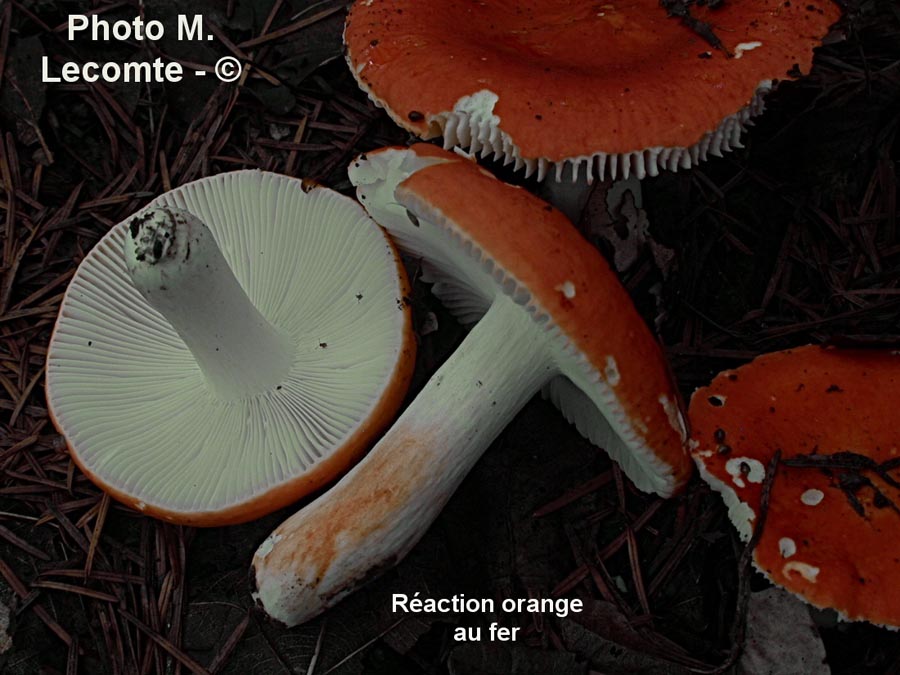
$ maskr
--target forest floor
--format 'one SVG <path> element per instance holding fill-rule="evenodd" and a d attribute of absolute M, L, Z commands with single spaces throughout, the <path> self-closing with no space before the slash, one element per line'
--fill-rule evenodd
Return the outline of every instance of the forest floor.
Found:
<path fill-rule="evenodd" d="M 196 0 L 189 11 L 205 14 L 225 38 L 206 45 L 68 42 L 60 28 L 69 13 L 91 7 L 107 17 L 134 16 L 136 1 L 7 0 L 0 4 L 0 446 L 0 609 L 11 609 L 12 624 L 0 633 L 0 670 L 7 673 L 287 673 L 400 675 L 422 673 L 669 673 L 733 671 L 747 590 L 763 590 L 767 583 L 739 564 L 742 547 L 718 497 L 697 479 L 682 496 L 668 501 L 638 493 L 606 458 L 577 434 L 546 401 L 533 400 L 492 446 L 418 547 L 401 565 L 317 620 L 290 631 L 273 625 L 253 609 L 247 582 L 248 562 L 259 543 L 294 507 L 242 526 L 196 530 L 150 520 L 106 497 L 75 468 L 48 416 L 43 389 L 44 357 L 63 293 L 85 253 L 111 228 L 163 191 L 209 174 L 252 167 L 312 178 L 349 194 L 346 166 L 356 153 L 411 140 L 361 93 L 341 58 L 342 2 L 286 0 Z M 647 179 L 643 185 L 651 237 L 621 276 L 649 324 L 657 328 L 685 398 L 717 373 L 772 350 L 839 339 L 900 345 L 900 238 L 897 173 L 900 159 L 900 11 L 892 0 L 855 0 L 817 57 L 811 75 L 779 86 L 738 150 L 694 169 Z M 583 598 L 588 606 L 578 617 L 519 616 L 525 637 L 515 643 L 455 643 L 450 636 L 457 625 L 488 625 L 497 616 L 394 616 L 389 595 L 399 592 L 495 598 L 552 595 Z M 220 84 L 212 78 L 163 87 L 41 83 L 39 59 L 123 60 L 160 54 L 204 64 L 230 52 L 254 64 L 238 84 Z M 818 613 L 816 621 L 833 674 L 900 673 L 900 643 L 895 633 Z M 418 327 L 437 322 L 437 332 L 422 330 L 414 392 L 463 334 L 418 281 L 412 298 Z M 179 10 L 178 2 L 152 2 L 156 18 L 168 20 Z M 608 254 L 614 253 L 588 220 L 581 227 Z"/>

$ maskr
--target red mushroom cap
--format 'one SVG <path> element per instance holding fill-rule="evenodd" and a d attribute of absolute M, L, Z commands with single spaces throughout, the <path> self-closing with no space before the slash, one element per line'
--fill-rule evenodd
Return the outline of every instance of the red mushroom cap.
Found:
<path fill-rule="evenodd" d="M 554 379 L 544 392 L 587 437 L 607 450 L 639 488 L 669 497 L 684 486 L 693 468 L 685 448 L 687 433 L 676 388 L 659 345 L 634 306 L 628 294 L 600 254 L 560 211 L 525 190 L 506 184 L 471 160 L 426 143 L 404 148 L 384 148 L 367 153 L 363 169 L 357 161 L 349 173 L 363 204 L 406 252 L 429 260 L 402 230 L 410 222 L 405 214 L 397 224 L 373 209 L 373 195 L 367 195 L 371 181 L 361 174 L 373 172 L 373 164 L 404 177 L 386 201 L 427 217 L 457 243 L 467 264 L 473 263 L 494 290 L 510 296 L 548 330 L 559 330 L 562 344 L 573 353 L 556 363 L 563 377 Z M 608 437 L 606 424 L 594 426 L 605 415 L 622 443 Z M 462 305 L 464 314 L 480 301 L 469 297 Z M 468 275 L 467 284 L 478 286 Z M 597 406 L 606 412 L 598 416 Z"/>
<path fill-rule="evenodd" d="M 755 564 L 771 580 L 816 606 L 835 608 L 844 618 L 900 627 L 900 596 L 895 589 L 900 567 L 900 489 L 889 483 L 900 478 L 900 438 L 897 409 L 900 390 L 900 352 L 885 350 L 839 349 L 810 346 L 765 355 L 736 370 L 723 372 L 691 398 L 692 452 L 703 477 L 723 495 L 732 519 L 744 539 L 749 539 L 758 517 L 767 464 L 778 449 L 782 454 L 772 484 L 765 524 L 754 553 Z"/>
<path fill-rule="evenodd" d="M 678 19 L 669 17 L 657 0 L 631 0 L 607 3 L 531 0 L 515 3 L 515 11 L 506 3 L 449 1 L 438 3 L 404 0 L 381 2 L 357 1 L 348 16 L 344 35 L 348 63 L 363 89 L 400 125 L 425 139 L 443 134 L 448 147 L 456 144 L 500 156 L 543 174 L 553 162 L 586 163 L 589 174 L 656 174 L 659 168 L 681 168 L 738 145 L 745 120 L 762 110 L 761 96 L 778 79 L 810 70 L 813 49 L 841 14 L 833 0 L 748 0 L 727 2 L 714 9 L 696 4 L 689 7 L 694 19 L 709 23 L 732 57 L 710 45 Z"/>

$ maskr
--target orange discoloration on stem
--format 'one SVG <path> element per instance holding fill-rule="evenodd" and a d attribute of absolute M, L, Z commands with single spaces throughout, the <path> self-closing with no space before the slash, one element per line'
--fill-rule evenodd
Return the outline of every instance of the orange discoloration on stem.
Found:
<path fill-rule="evenodd" d="M 290 519 L 276 531 L 295 541 L 296 546 L 278 547 L 273 555 L 285 554 L 282 562 L 277 557 L 266 561 L 268 566 L 288 570 L 300 565 L 314 567 L 316 580 L 321 581 L 329 572 L 341 549 L 363 552 L 367 542 L 392 523 L 397 513 L 410 503 L 412 494 L 418 491 L 428 475 L 442 470 L 433 457 L 420 449 L 433 447 L 438 439 L 431 438 L 423 428 L 419 427 L 414 432 L 404 429 L 392 429 L 390 451 L 377 454 L 365 473 L 353 474 L 326 503 L 318 502 L 312 506 L 304 521 L 312 526 L 301 530 L 294 530 Z M 320 511 L 327 517 L 317 518 Z"/>
<path fill-rule="evenodd" d="M 612 354 L 618 370 L 615 394 L 638 433 L 659 458 L 673 468 L 675 484 L 684 485 L 693 468 L 684 448 L 683 428 L 677 425 L 679 397 L 660 346 L 645 325 L 626 292 L 599 251 L 591 246 L 562 213 L 525 190 L 503 185 L 491 175 L 473 169 L 472 162 L 419 143 L 411 149 L 431 156 L 440 153 L 450 161 L 432 165 L 413 174 L 396 190 L 399 200 L 409 199 L 411 205 L 428 202 L 431 209 L 443 215 L 445 226 L 459 232 L 464 239 L 470 240 L 525 286 L 602 377 Z M 569 297 L 557 289 L 563 284 L 570 290 Z M 668 409 L 660 399 L 672 402 Z M 455 185 L 453 190 L 444 189 L 446 185 Z"/>

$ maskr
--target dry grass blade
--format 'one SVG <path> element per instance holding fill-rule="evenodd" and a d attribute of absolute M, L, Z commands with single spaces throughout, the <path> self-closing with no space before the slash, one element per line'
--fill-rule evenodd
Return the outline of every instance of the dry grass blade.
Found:
<path fill-rule="evenodd" d="M 242 49 L 246 49 L 268 43 L 282 38 L 314 24 L 344 9 L 342 5 L 327 9 L 317 13 L 307 18 L 301 19 L 282 28 L 241 43 L 236 46 Z"/>
<path fill-rule="evenodd" d="M 79 653 L 78 638 L 75 636 L 69 646 L 66 667 L 66 675 L 78 675 L 78 657 Z"/>
<path fill-rule="evenodd" d="M 97 515 L 85 563 L 84 572 L 84 577 L 86 581 L 91 575 L 94 563 L 94 559 L 97 551 L 109 508 L 110 500 L 108 493 L 104 493 L 99 504 Z"/>
<path fill-rule="evenodd" d="M 9 566 L 3 558 L 0 558 L 0 573 L 12 589 L 23 601 L 27 600 L 31 611 L 61 640 L 67 645 L 72 644 L 72 637 L 42 606 L 38 605 L 34 602 L 36 596 L 32 595 L 18 577 Z"/>
<path fill-rule="evenodd" d="M 19 398 L 10 416 L 9 426 L 13 427 L 26 404 L 33 390 L 39 381 L 44 375 L 44 371 L 40 369 L 32 378 Z"/>
<path fill-rule="evenodd" d="M 15 283 L 16 276 L 22 262 L 33 243 L 42 230 L 41 226 L 35 225 L 23 243 L 19 246 L 18 250 L 10 261 L 8 257 L 8 269 L 5 276 L 3 288 L 0 292 L 0 315 L 6 312 Z M 82 188 L 84 184 L 80 182 L 72 191 L 62 207 L 47 225 L 51 226 L 54 222 L 65 220 L 71 214 Z M 6 243 L 11 246 L 14 239 L 14 234 L 8 231 Z"/>
<path fill-rule="evenodd" d="M 3 9 L 3 15 L 0 21 L 0 81 L 2 83 L 6 65 L 9 43 L 9 38 L 11 27 L 12 10 L 13 8 L 11 4 L 7 4 Z"/>
<path fill-rule="evenodd" d="M 323 620 L 319 632 L 314 650 L 308 666 L 306 675 L 314 675 L 315 671 L 321 651 L 327 626 L 327 620 Z"/>
<path fill-rule="evenodd" d="M 33 587 L 38 588 L 73 593 L 101 601 L 109 602 L 113 603 L 118 601 L 118 598 L 114 595 L 72 584 L 68 584 L 60 582 L 44 581 L 39 580 L 32 583 Z"/>
<path fill-rule="evenodd" d="M 338 669 L 344 664 L 366 649 L 372 644 L 392 631 L 402 624 L 406 619 L 405 617 L 396 621 L 380 633 L 364 644 L 349 653 L 342 659 L 320 675 L 328 675 Z M 324 630 L 317 639 L 323 640 Z"/>
<path fill-rule="evenodd" d="M 161 647 L 182 665 L 196 675 L 211 675 L 210 671 L 197 662 L 190 656 L 179 649 L 168 640 L 135 617 L 127 611 L 121 610 L 119 613 L 124 619 L 139 629 L 145 635 Z"/>
<path fill-rule="evenodd" d="M 70 536 L 77 546 L 86 554 L 88 553 L 90 546 L 89 542 L 84 536 L 64 513 L 56 505 L 48 504 L 47 509 L 54 519 L 60 526 L 65 533 Z"/>
<path fill-rule="evenodd" d="M 45 552 L 17 536 L 5 527 L 0 526 L 0 537 L 32 556 L 44 561 L 48 561 L 52 558 Z"/>
<path fill-rule="evenodd" d="M 568 593 L 584 580 L 590 573 L 586 564 L 584 564 L 575 569 L 565 578 L 556 585 L 551 591 L 551 596 L 556 597 L 560 597 Z"/>
<path fill-rule="evenodd" d="M 637 540 L 631 527 L 629 526 L 625 530 L 628 547 L 629 560 L 631 567 L 632 577 L 640 604 L 644 614 L 648 617 L 652 616 L 647 593 L 644 584 L 640 563 L 640 557 Z"/>
<path fill-rule="evenodd" d="M 534 511 L 532 517 L 542 517 L 559 510 L 582 497 L 595 491 L 612 481 L 613 478 L 612 471 L 607 471 L 569 490 L 563 495 L 555 499 Z"/>
<path fill-rule="evenodd" d="M 91 578 L 96 581 L 109 582 L 119 584 L 129 584 L 140 585 L 144 583 L 144 579 L 139 576 L 114 572 L 100 571 L 96 570 L 92 572 Z M 83 570 L 79 569 L 49 569 L 41 572 L 40 576 L 48 577 L 55 576 L 79 579 L 83 579 L 84 575 Z"/>
<path fill-rule="evenodd" d="M 220 671 L 227 663 L 231 655 L 243 636 L 249 625 L 251 616 L 249 610 L 237 625 L 223 644 L 211 662 L 208 670 L 214 675 Z"/>
<path fill-rule="evenodd" d="M 0 453 L 0 462 L 1 462 L 23 450 L 29 447 L 38 441 L 39 437 L 37 434 L 33 434 L 15 443 L 11 446 Z"/>
<path fill-rule="evenodd" d="M 710 675 L 722 675 L 732 668 L 743 648 L 746 626 L 745 620 L 750 593 L 750 578 L 752 574 L 751 562 L 753 553 L 763 533 L 768 515 L 772 486 L 775 480 L 781 456 L 781 450 L 777 450 L 768 464 L 762 485 L 759 508 L 752 535 L 742 551 L 738 563 L 739 587 L 734 619 L 731 629 L 731 647 L 728 656 L 720 666 L 707 670 L 698 669 L 694 671 Z"/>

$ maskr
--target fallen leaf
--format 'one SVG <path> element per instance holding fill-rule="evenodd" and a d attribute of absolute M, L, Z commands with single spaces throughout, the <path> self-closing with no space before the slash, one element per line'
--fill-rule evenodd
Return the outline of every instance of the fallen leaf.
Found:
<path fill-rule="evenodd" d="M 612 603 L 599 601 L 586 601 L 584 611 L 560 621 L 562 637 L 567 648 L 588 660 L 592 668 L 611 673 L 637 675 L 681 675 L 688 672 L 682 668 L 652 654 L 652 647 L 630 624 Z"/>
<path fill-rule="evenodd" d="M 826 656 L 824 645 L 806 604 L 782 589 L 774 587 L 750 595 L 747 615 L 747 630 L 744 650 L 737 667 L 737 675 L 828 675 L 831 671 L 825 660 Z"/>

